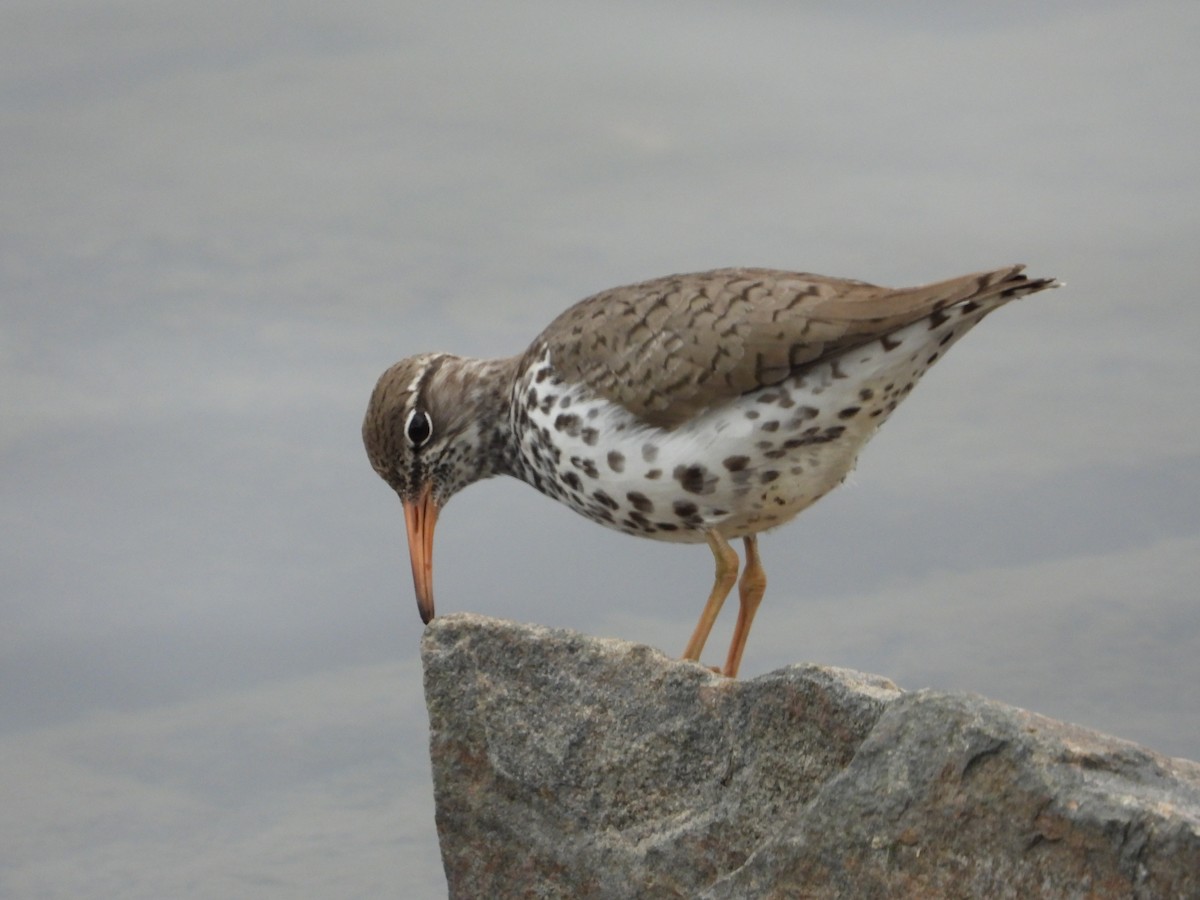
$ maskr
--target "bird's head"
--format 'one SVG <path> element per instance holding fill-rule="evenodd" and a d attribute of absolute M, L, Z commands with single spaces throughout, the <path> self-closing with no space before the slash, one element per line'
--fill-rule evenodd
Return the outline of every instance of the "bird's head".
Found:
<path fill-rule="evenodd" d="M 489 432 L 494 432 L 496 384 L 479 370 L 488 368 L 490 361 L 469 360 L 439 352 L 402 359 L 382 374 L 372 394 L 363 424 L 363 439 L 372 467 L 396 492 L 403 504 L 417 604 L 423 622 L 428 623 L 435 616 L 432 583 L 433 534 L 441 507 L 462 487 L 496 472 L 494 441 L 488 441 Z"/>

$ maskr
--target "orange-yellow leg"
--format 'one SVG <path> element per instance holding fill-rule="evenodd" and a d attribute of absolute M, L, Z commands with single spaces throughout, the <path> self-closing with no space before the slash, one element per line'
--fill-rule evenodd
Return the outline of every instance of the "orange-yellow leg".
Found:
<path fill-rule="evenodd" d="M 757 550 L 757 540 L 755 535 L 744 537 L 745 555 L 745 565 L 739 585 L 739 595 L 740 603 L 739 612 L 723 674 L 731 678 L 736 678 L 752 622 L 765 592 L 767 581 Z"/>
<path fill-rule="evenodd" d="M 683 659 L 698 660 L 716 619 L 725 600 L 737 579 L 739 564 L 739 558 L 726 539 L 714 530 L 709 530 L 706 534 L 706 539 L 713 554 L 716 566 L 714 584 L 697 626 L 683 654 Z"/>

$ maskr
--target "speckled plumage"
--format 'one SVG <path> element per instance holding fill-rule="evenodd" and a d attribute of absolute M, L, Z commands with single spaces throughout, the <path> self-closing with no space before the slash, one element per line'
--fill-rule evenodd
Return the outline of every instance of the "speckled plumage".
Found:
<path fill-rule="evenodd" d="M 746 632 L 765 583 L 754 544 L 756 533 L 786 522 L 842 481 L 864 443 L 947 348 L 989 313 L 1014 298 L 1054 286 L 1053 279 L 1029 279 L 1017 266 L 898 291 L 856 281 L 761 269 L 729 269 L 657 279 L 596 294 L 565 311 L 519 356 L 498 360 L 475 360 L 431 353 L 400 361 L 379 379 L 364 422 L 364 439 L 372 464 L 404 500 L 419 603 L 425 620 L 432 615 L 432 528 L 438 512 L 453 493 L 478 479 L 501 473 L 517 477 L 602 525 L 657 540 L 710 543 L 717 563 L 717 583 L 686 655 L 698 656 L 712 619 L 737 575 L 737 557 L 726 541 L 744 538 L 748 560 L 741 591 Z M 735 674 L 741 646 L 732 649 L 725 671 Z"/>

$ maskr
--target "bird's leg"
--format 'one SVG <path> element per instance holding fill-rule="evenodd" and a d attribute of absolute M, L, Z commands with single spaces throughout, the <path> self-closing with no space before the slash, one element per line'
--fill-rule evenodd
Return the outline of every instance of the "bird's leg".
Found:
<path fill-rule="evenodd" d="M 736 677 L 753 619 L 765 592 L 767 582 L 757 549 L 757 535 L 751 535 L 744 538 L 745 554 L 745 565 L 739 585 L 740 608 L 723 674 L 731 678 Z"/>
<path fill-rule="evenodd" d="M 705 536 L 714 557 L 716 566 L 714 584 L 697 626 L 683 654 L 683 659 L 698 660 L 715 621 L 726 598 L 737 579 L 740 558 L 723 536 L 714 530 L 708 530 Z"/>

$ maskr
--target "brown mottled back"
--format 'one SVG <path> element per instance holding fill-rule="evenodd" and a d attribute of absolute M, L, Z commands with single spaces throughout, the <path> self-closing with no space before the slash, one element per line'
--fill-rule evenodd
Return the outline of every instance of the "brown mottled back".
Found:
<path fill-rule="evenodd" d="M 567 380 L 581 382 L 653 425 L 672 429 L 715 403 L 785 380 L 790 373 L 886 335 L 955 303 L 1001 303 L 1052 286 L 1053 279 L 1029 280 L 1020 265 L 908 289 L 891 289 L 857 281 L 767 269 L 740 268 L 666 277 L 609 290 L 583 300 L 563 313 L 535 340 L 529 352 L 536 355 L 548 348 L 557 373 Z"/>

